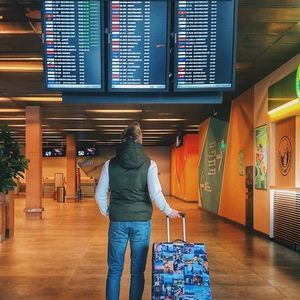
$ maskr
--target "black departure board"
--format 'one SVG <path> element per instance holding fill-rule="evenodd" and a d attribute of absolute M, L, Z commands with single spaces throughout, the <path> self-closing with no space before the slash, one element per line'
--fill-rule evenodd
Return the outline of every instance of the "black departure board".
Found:
<path fill-rule="evenodd" d="M 102 73 L 102 32 L 103 30 L 102 5 L 100 0 L 74 0 L 76 1 L 43 0 L 43 32 L 44 54 L 44 67 L 46 88 L 60 90 L 102 90 L 103 86 L 102 82 L 103 78 Z"/>
<path fill-rule="evenodd" d="M 234 56 L 235 42 L 234 38 L 235 34 L 235 0 L 211 0 L 203 1 L 175 0 L 175 46 L 174 85 L 174 90 L 183 92 L 188 91 L 198 91 L 229 90 L 234 88 Z"/>
<path fill-rule="evenodd" d="M 109 2 L 109 30 L 110 34 L 109 39 L 108 87 L 109 91 L 166 91 L 168 87 L 168 1 L 164 0 L 122 1 L 124 0 L 115 1 L 113 0 Z"/>

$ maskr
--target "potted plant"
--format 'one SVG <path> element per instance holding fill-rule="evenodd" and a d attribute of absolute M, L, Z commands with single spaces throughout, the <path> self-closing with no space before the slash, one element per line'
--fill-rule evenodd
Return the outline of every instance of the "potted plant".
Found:
<path fill-rule="evenodd" d="M 11 135 L 11 130 L 5 125 L 0 125 L 0 242 L 5 239 L 6 225 L 6 200 L 8 192 L 14 189 L 16 185 L 15 180 L 19 177 L 24 178 L 22 173 L 28 168 L 28 160 L 21 154 L 20 150 L 20 146 L 17 141 L 14 140 Z"/>

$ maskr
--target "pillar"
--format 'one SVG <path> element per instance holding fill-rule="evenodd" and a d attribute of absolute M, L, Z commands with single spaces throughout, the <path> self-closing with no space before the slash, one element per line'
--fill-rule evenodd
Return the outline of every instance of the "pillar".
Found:
<path fill-rule="evenodd" d="M 26 172 L 26 192 L 25 209 L 26 217 L 31 218 L 42 218 L 42 210 L 43 212 L 42 203 L 42 133 L 41 118 L 40 107 L 36 106 L 27 106 L 26 109 L 26 147 L 25 154 L 26 158 L 30 160 L 28 168 Z"/>
<path fill-rule="evenodd" d="M 300 116 L 296 116 L 296 133 L 295 140 L 296 138 L 295 152 L 295 163 L 296 169 L 295 186 L 296 188 L 300 188 Z"/>
<path fill-rule="evenodd" d="M 66 181 L 67 185 L 66 192 L 66 197 L 75 199 L 76 197 L 76 145 L 75 136 L 73 135 L 67 135 L 66 140 L 66 150 L 67 164 Z"/>

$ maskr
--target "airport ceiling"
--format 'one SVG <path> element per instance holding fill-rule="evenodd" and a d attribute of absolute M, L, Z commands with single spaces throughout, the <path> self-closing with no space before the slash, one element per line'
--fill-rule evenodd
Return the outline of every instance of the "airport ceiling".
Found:
<path fill-rule="evenodd" d="M 161 146 L 170 145 L 174 143 L 177 132 L 189 133 L 196 132 L 198 124 L 213 113 L 214 109 L 221 107 L 212 105 L 124 105 L 97 105 L 93 104 L 71 105 L 65 105 L 60 102 L 60 94 L 50 94 L 43 89 L 41 42 L 40 1 L 36 0 L 0 0 L 0 124 L 4 123 L 12 125 L 14 137 L 24 142 L 25 107 L 29 105 L 38 105 L 42 106 L 43 140 L 44 145 L 55 146 L 63 144 L 67 133 L 75 133 L 78 141 L 89 144 L 114 144 L 118 141 L 121 128 L 133 120 L 139 120 L 145 133 L 145 144 Z M 300 0 L 238 0 L 238 7 L 236 83 L 236 92 L 225 93 L 224 103 L 231 100 L 299 53 L 300 47 Z M 10 112 L 6 110 L 12 108 L 20 110 L 17 112 Z M 97 112 L 91 110 L 95 109 L 102 110 Z"/>

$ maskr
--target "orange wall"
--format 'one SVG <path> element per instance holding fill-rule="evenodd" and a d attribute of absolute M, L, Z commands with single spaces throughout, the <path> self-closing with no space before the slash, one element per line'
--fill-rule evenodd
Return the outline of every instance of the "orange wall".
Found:
<path fill-rule="evenodd" d="M 198 138 L 198 134 L 188 134 L 183 138 L 184 144 L 183 148 L 184 162 L 184 173 L 183 177 L 184 187 L 184 192 L 183 199 L 187 201 L 198 201 L 198 169 L 194 167 L 196 167 L 198 163 L 199 149 Z"/>
<path fill-rule="evenodd" d="M 184 136 L 183 142 L 183 146 L 177 148 L 174 146 L 171 150 L 171 194 L 176 197 L 177 197 L 186 201 L 198 201 L 198 171 L 197 167 L 199 158 L 199 149 L 198 134 L 189 134 Z"/>
<path fill-rule="evenodd" d="M 229 126 L 227 149 L 224 170 L 219 215 L 223 216 L 227 218 L 242 224 L 245 224 L 245 212 L 246 208 L 245 187 L 245 170 L 243 175 L 239 175 L 239 153 L 240 151 L 244 152 L 244 166 L 253 166 L 253 121 L 254 115 L 253 111 L 254 107 L 254 90 L 250 89 L 234 100 L 232 103 Z"/>
<path fill-rule="evenodd" d="M 174 146 L 171 151 L 171 195 L 172 195 L 181 199 L 183 199 L 184 195 L 183 188 L 183 168 L 184 170 L 183 161 L 183 146 L 177 148 Z"/>
<path fill-rule="evenodd" d="M 227 145 L 220 204 L 219 215 L 223 216 L 239 223 L 245 224 L 246 201 L 245 184 L 245 170 L 243 175 L 239 175 L 239 152 L 244 151 L 244 166 L 253 166 L 253 140 L 254 98 L 254 90 L 250 89 L 237 98 L 232 103 L 228 134 Z M 199 189 L 198 168 L 199 162 L 205 142 L 210 119 L 210 117 L 199 125 L 199 135 L 184 136 L 184 146 L 177 148 L 173 147 L 171 155 L 171 194 L 185 200 L 200 200 Z M 201 200 L 198 204 L 201 205 Z"/>

